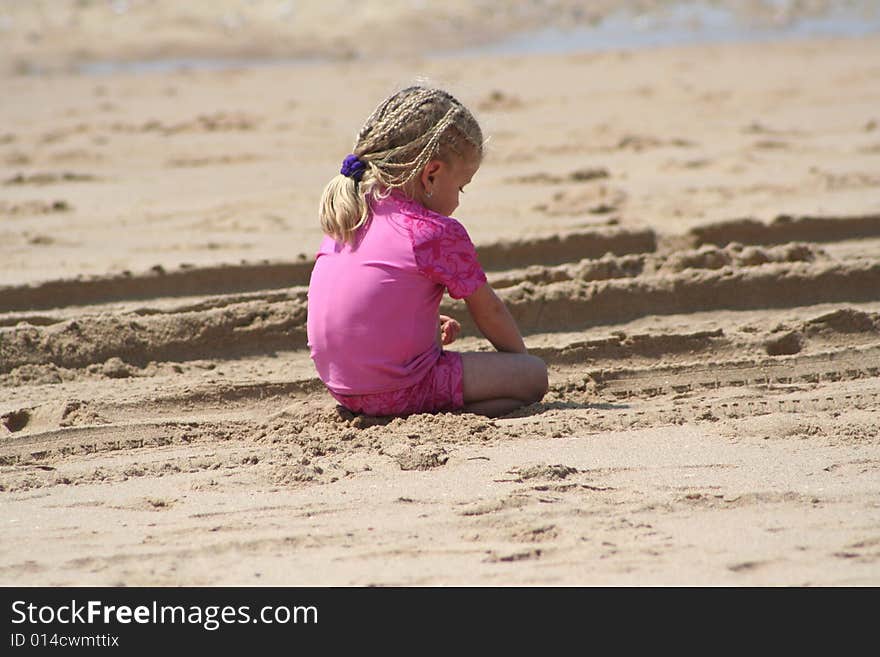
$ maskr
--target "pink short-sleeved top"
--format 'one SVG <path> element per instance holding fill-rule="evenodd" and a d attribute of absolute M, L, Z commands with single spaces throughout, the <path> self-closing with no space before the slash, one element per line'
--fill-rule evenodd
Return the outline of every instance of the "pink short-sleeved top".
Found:
<path fill-rule="evenodd" d="M 371 217 L 357 233 L 353 245 L 340 243 L 327 235 L 317 254 L 309 285 L 307 330 L 310 352 L 320 378 L 332 392 L 344 395 L 364 395 L 398 390 L 418 384 L 438 361 L 442 352 L 437 343 L 439 305 L 445 290 L 456 300 L 471 295 L 487 282 L 473 246 L 465 228 L 456 220 L 431 211 L 393 191 L 388 197 L 371 201 Z"/>

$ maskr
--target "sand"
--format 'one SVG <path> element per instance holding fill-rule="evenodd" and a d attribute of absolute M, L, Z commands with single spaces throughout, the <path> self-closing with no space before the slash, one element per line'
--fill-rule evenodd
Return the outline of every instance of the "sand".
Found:
<path fill-rule="evenodd" d="M 60 68 L 27 76 L 9 58 L 0 115 L 0 542 L 0 583 L 7 585 L 389 585 L 878 585 L 880 574 L 880 39 L 867 38 L 704 45 L 623 52 L 505 56 L 484 54 L 365 61 L 359 58 L 231 69 L 81 74 Z M 488 155 L 456 214 L 473 236 L 490 280 L 522 326 L 529 348 L 549 362 L 551 390 L 544 401 L 495 421 L 463 413 L 376 420 L 340 412 L 317 380 L 305 346 L 305 290 L 320 231 L 315 213 L 321 189 L 349 149 L 352 136 L 378 99 L 418 76 L 448 86 L 473 108 L 490 138 Z M 490 349 L 475 333 L 460 302 L 442 305 L 464 325 L 461 350 Z M 71 54 L 60 46 L 42 50 L 45 62 Z"/>

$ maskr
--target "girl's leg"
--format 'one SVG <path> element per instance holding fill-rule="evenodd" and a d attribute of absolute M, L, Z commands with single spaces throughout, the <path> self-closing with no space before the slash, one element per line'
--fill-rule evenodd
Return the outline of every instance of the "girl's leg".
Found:
<path fill-rule="evenodd" d="M 469 352 L 462 354 L 464 410 L 471 412 L 494 417 L 506 414 L 522 406 L 540 401 L 548 390 L 547 367 L 541 359 L 527 354 L 496 352 Z"/>

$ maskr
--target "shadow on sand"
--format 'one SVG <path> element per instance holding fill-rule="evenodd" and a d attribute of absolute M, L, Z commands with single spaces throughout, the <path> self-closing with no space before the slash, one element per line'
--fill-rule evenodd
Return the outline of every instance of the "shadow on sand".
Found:
<path fill-rule="evenodd" d="M 537 416 L 553 410 L 576 410 L 617 411 L 628 410 L 631 406 L 624 404 L 617 404 L 602 402 L 589 403 L 570 401 L 554 401 L 552 402 L 540 402 L 523 407 L 508 414 L 494 419 L 510 419 Z M 431 414 L 416 414 L 405 416 L 371 416 L 354 413 L 340 405 L 336 405 L 336 412 L 340 420 L 351 424 L 357 428 L 367 428 L 373 426 L 384 426 L 398 419 L 405 419 L 411 417 Z M 450 414 L 457 415 L 470 415 L 465 411 L 457 411 Z"/>
<path fill-rule="evenodd" d="M 539 402 L 516 410 L 498 419 L 505 419 L 535 416 L 554 410 L 587 410 L 604 411 L 627 410 L 631 407 L 625 404 L 617 404 L 602 402 L 596 402 L 592 403 L 569 401 L 555 401 L 551 402 Z"/>

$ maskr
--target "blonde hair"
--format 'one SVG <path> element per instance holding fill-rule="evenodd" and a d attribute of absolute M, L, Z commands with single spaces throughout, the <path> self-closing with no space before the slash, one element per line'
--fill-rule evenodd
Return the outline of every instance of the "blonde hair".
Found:
<path fill-rule="evenodd" d="M 483 156 L 483 136 L 479 125 L 469 110 L 450 94 L 440 89 L 412 86 L 394 94 L 382 102 L 369 117 L 359 132 L 352 152 L 365 166 L 361 181 L 339 174 L 330 181 L 324 190 L 320 204 L 320 218 L 323 231 L 338 241 L 351 242 L 358 228 L 369 218 L 369 198 L 387 195 L 392 189 L 406 187 L 433 158 L 447 160 L 453 156 L 462 157 L 473 152 L 478 162 Z"/>

